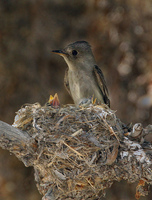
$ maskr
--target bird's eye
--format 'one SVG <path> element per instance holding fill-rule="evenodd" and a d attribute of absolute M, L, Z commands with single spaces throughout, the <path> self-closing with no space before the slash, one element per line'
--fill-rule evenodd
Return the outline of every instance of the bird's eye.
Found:
<path fill-rule="evenodd" d="M 72 55 L 76 56 L 78 53 L 76 50 L 73 50 L 72 53 Z"/>

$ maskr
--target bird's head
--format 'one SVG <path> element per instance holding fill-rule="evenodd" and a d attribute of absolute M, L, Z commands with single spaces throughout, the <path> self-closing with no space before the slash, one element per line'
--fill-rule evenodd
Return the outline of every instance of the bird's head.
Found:
<path fill-rule="evenodd" d="M 77 41 L 77 42 L 70 44 L 65 48 L 61 50 L 56 50 L 52 51 L 52 52 L 57 54 L 63 57 L 68 65 L 68 66 L 70 70 L 85 69 L 90 70 L 90 68 L 92 69 L 95 64 L 95 60 L 92 52 L 91 47 L 88 42 L 84 41 Z"/>

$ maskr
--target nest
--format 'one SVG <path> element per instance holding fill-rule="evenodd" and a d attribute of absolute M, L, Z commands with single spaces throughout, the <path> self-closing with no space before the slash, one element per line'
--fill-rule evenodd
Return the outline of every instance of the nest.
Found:
<path fill-rule="evenodd" d="M 28 133 L 37 143 L 37 150 L 35 151 L 36 159 L 33 164 L 37 186 L 41 194 L 57 200 L 74 199 L 80 200 L 85 199 L 95 200 L 105 195 L 105 189 L 110 187 L 114 180 L 120 181 L 122 177 L 131 181 L 138 179 L 139 172 L 135 168 L 137 176 L 132 177 L 122 172 L 125 167 L 112 164 L 118 162 L 120 156 L 118 153 L 118 149 L 123 138 L 123 133 L 122 124 L 113 111 L 106 107 L 101 105 L 90 105 L 86 107 L 76 107 L 73 105 L 67 105 L 61 108 L 54 108 L 49 105 L 42 106 L 38 103 L 31 105 L 26 105 L 19 110 L 15 119 L 14 126 Z"/>

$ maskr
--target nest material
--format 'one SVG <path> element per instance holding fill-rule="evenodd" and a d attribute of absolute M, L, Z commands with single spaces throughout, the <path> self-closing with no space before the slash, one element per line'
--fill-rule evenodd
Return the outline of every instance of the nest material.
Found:
<path fill-rule="evenodd" d="M 140 172 L 140 168 L 132 169 L 132 163 L 128 164 L 127 156 L 122 155 L 124 161 L 121 161 L 121 155 L 117 152 L 119 147 L 127 148 L 122 143 L 124 137 L 123 133 L 122 124 L 113 111 L 103 106 L 96 106 L 90 105 L 87 107 L 77 107 L 70 105 L 55 109 L 50 106 L 46 105 L 42 108 L 39 103 L 31 105 L 27 105 L 19 110 L 15 119 L 14 126 L 28 132 L 29 135 L 37 141 L 37 151 L 34 153 L 38 156 L 33 165 L 35 172 L 35 179 L 40 193 L 53 199 L 60 200 L 69 199 L 91 199 L 89 200 L 98 199 L 105 195 L 105 189 L 110 187 L 114 180 L 120 181 L 122 179 L 128 179 L 128 182 L 133 182 L 139 180 Z M 132 161 L 136 166 L 137 161 L 133 156 Z M 131 173 L 127 173 L 129 169 Z"/>

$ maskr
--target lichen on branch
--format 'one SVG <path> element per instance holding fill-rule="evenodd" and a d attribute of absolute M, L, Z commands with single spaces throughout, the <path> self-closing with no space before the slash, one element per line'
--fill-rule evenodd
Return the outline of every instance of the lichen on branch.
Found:
<path fill-rule="evenodd" d="M 19 146 L 20 149 L 17 149 L 19 156 L 18 156 L 25 164 L 30 162 L 30 166 L 33 166 L 35 171 L 35 179 L 39 192 L 44 196 L 43 199 L 49 199 L 49 198 L 58 200 L 67 199 L 98 199 L 105 195 L 105 189 L 109 188 L 116 181 L 126 180 L 131 183 L 134 182 L 139 181 L 136 193 L 136 199 L 149 193 L 143 189 L 146 184 L 152 184 L 152 156 L 151 152 L 152 148 L 149 143 L 145 143 L 143 140 L 139 140 L 139 137 L 144 137 L 143 134 L 132 134 L 138 126 L 132 127 L 125 126 L 117 117 L 113 111 L 104 105 L 93 105 L 91 104 L 85 107 L 76 107 L 73 105 L 67 105 L 55 108 L 48 104 L 42 106 L 38 103 L 30 105 L 26 105 L 18 111 L 13 125 L 22 133 L 25 133 L 25 137 L 30 138 L 32 142 L 27 145 Z M 26 163 L 22 157 L 21 152 L 25 150 L 30 152 L 26 157 Z M 10 150 L 8 145 L 1 145 L 4 141 L 5 136 L 3 135 L 0 145 L 4 148 Z M 14 152 L 12 148 L 10 152 Z"/>

